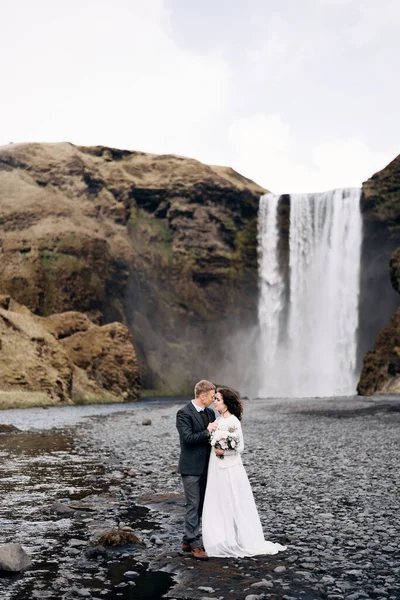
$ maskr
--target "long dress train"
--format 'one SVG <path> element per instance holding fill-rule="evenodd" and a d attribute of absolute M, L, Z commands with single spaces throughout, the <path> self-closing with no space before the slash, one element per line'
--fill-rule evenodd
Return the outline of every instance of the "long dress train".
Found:
<path fill-rule="evenodd" d="M 232 415 L 226 418 L 220 417 L 217 421 L 219 429 L 236 428 L 239 439 L 238 450 L 227 450 L 223 459 L 218 458 L 212 449 L 208 470 L 207 484 L 202 519 L 203 541 L 204 547 L 208 555 L 212 557 L 246 557 L 267 554 L 271 555 L 286 550 L 285 546 L 265 540 L 260 520 L 249 481 L 241 457 L 241 453 L 244 447 L 243 436 L 240 422 L 236 416 Z"/>

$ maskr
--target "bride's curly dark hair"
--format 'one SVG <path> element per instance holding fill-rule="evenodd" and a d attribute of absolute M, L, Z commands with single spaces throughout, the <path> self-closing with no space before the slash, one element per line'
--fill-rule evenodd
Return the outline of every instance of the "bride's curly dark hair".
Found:
<path fill-rule="evenodd" d="M 243 405 L 238 393 L 234 390 L 230 388 L 224 387 L 220 387 L 215 391 L 220 393 L 226 406 L 230 413 L 236 416 L 240 420 L 242 419 L 243 411 Z"/>

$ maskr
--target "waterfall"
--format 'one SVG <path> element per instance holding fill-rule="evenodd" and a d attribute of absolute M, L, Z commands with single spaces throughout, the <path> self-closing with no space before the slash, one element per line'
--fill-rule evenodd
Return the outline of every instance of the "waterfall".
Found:
<path fill-rule="evenodd" d="M 259 213 L 259 263 L 260 285 L 259 312 L 260 340 L 260 396 L 321 396 L 350 395 L 355 393 L 357 377 L 356 368 L 360 261 L 362 226 L 359 204 L 360 189 L 344 189 L 318 194 L 290 195 L 289 255 L 280 259 L 278 250 L 279 236 L 277 215 L 280 197 L 271 194 L 261 197 Z"/>
<path fill-rule="evenodd" d="M 270 368 L 274 366 L 278 360 L 278 355 L 280 323 L 284 300 L 284 281 L 279 267 L 278 252 L 278 245 L 279 237 L 277 221 L 277 214 L 279 195 L 267 194 L 260 198 L 258 229 L 259 265 L 260 298 L 258 309 L 258 316 L 260 328 L 260 345 L 259 356 L 262 356 L 264 378 L 269 381 L 269 393 L 279 392 L 276 384 L 280 384 L 271 377 Z"/>

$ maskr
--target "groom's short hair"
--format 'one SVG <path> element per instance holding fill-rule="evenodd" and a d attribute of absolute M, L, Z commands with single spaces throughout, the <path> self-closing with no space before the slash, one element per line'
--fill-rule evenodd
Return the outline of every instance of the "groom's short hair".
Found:
<path fill-rule="evenodd" d="M 202 380 L 197 383 L 196 384 L 194 389 L 195 397 L 195 398 L 199 397 L 202 393 L 206 393 L 212 390 L 216 390 L 216 385 L 211 382 L 207 380 Z"/>

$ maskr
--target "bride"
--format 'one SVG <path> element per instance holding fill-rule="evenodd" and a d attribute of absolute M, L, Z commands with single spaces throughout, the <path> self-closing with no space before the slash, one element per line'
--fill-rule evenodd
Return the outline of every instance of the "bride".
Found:
<path fill-rule="evenodd" d="M 244 446 L 242 431 L 240 422 L 243 410 L 241 401 L 236 393 L 228 388 L 219 388 L 215 396 L 214 406 L 221 416 L 209 426 L 212 448 L 208 471 L 207 485 L 202 517 L 203 545 L 209 557 L 246 557 L 265 554 L 275 554 L 286 549 L 286 547 L 269 541 L 265 541 L 259 517 L 248 478 L 242 462 L 241 456 Z M 227 446 L 224 440 L 229 435 L 231 439 L 231 449 L 223 449 L 217 446 Z"/>

